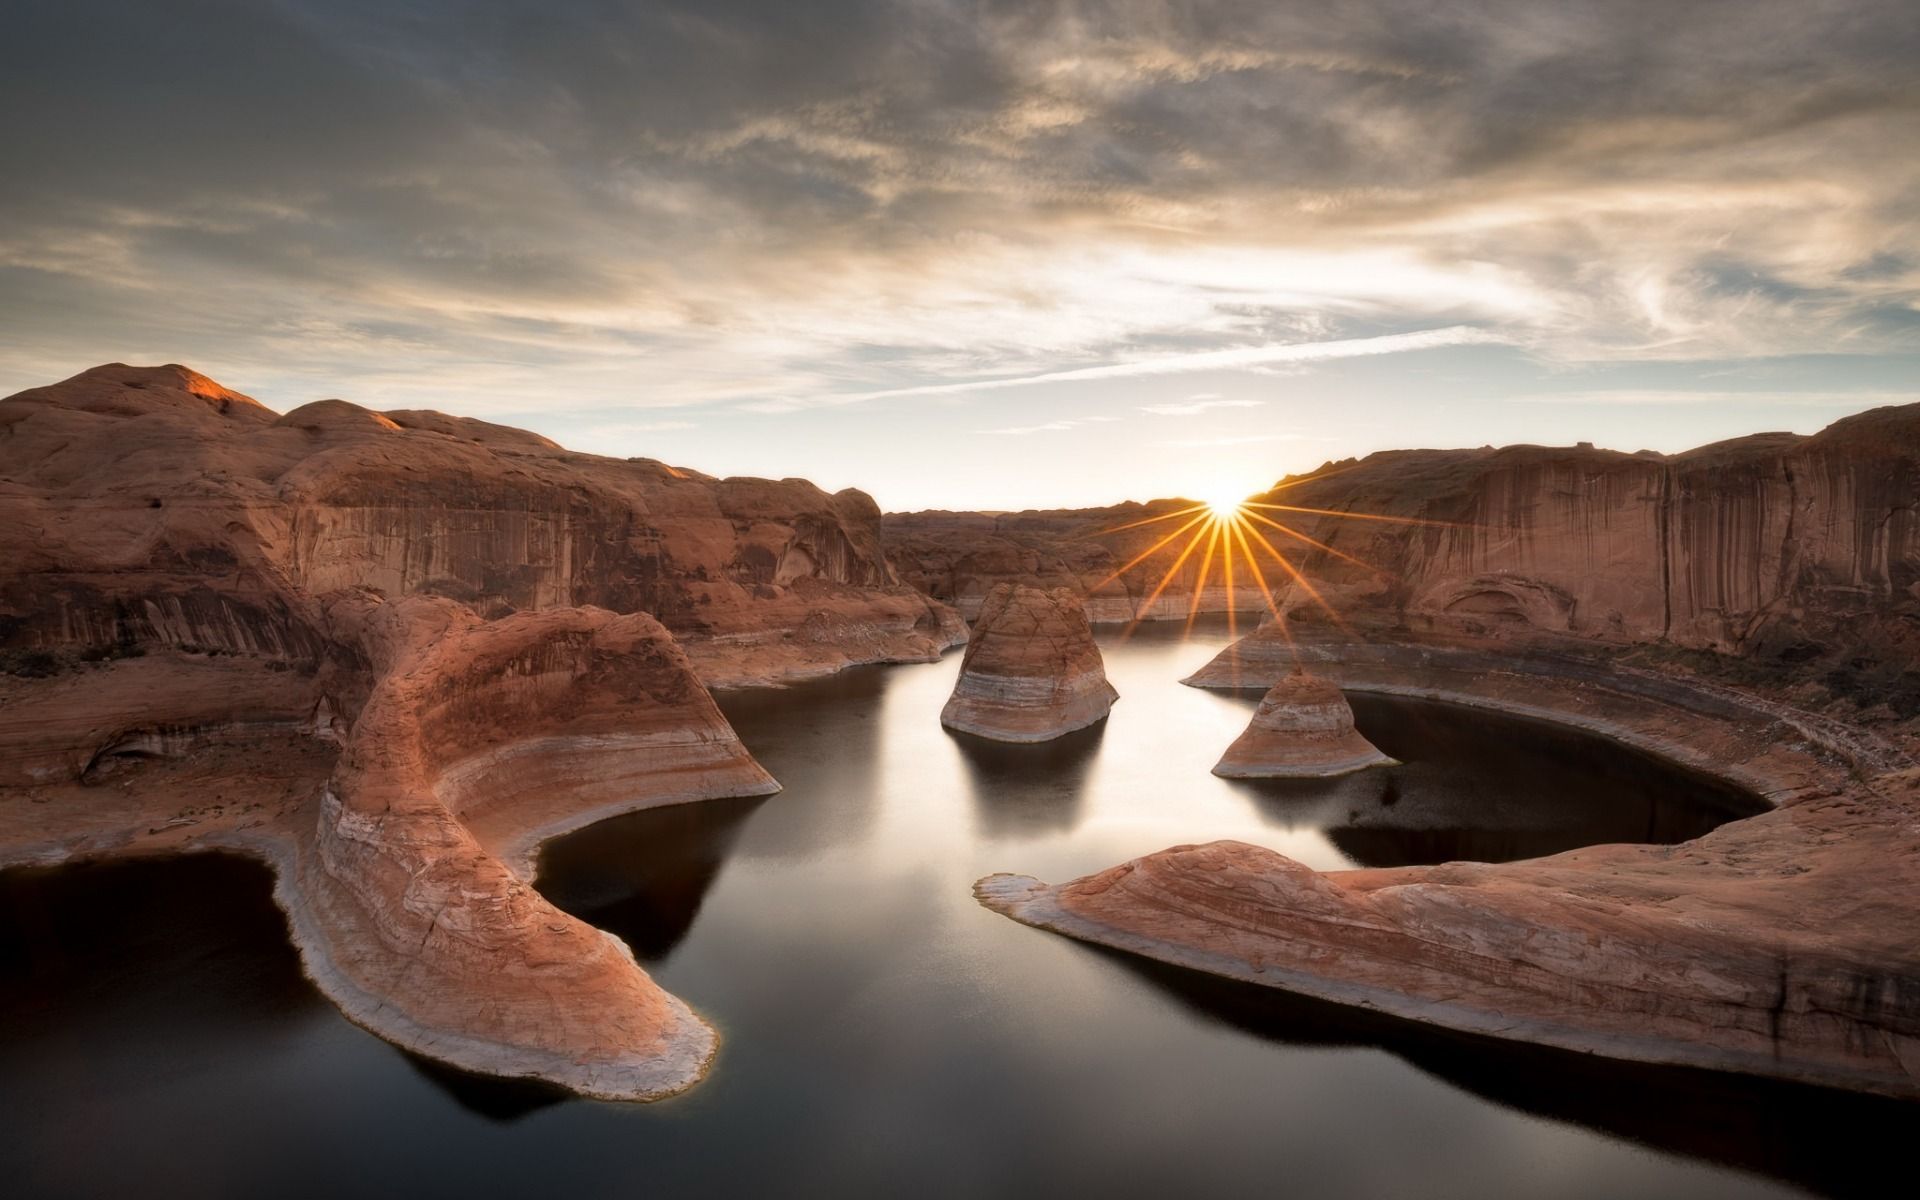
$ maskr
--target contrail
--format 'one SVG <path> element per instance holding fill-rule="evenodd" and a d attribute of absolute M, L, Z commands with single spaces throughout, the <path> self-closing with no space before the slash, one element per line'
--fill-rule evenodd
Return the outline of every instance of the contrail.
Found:
<path fill-rule="evenodd" d="M 825 406 L 901 397 L 953 394 L 1047 384 L 1173 374 L 1362 357 L 1460 345 L 1510 344 L 1510 339 L 1474 326 L 1452 326 L 1443 328 L 1375 337 L 1301 343 L 1274 344 L 1225 350 L 1164 355 L 1118 363 L 1029 375 L 903 387 L 855 394 L 768 402 L 747 407 L 763 411 L 777 411 L 791 408 Z"/>

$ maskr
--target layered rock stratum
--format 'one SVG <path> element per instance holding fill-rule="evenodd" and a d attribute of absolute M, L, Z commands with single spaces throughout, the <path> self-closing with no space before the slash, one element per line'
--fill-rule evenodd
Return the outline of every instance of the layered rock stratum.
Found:
<path fill-rule="evenodd" d="M 1180 965 L 1466 1031 L 1645 1061 L 1739 1071 L 1908 1097 L 1920 1096 L 1920 680 L 1915 664 L 1920 624 L 1920 405 L 1863 412 L 1814 435 L 1762 434 L 1671 456 L 1537 447 L 1385 453 L 1326 467 L 1255 498 L 1273 515 L 1326 548 L 1296 542 L 1290 556 L 1326 604 L 1288 577 L 1273 581 L 1286 622 L 1270 621 L 1186 680 L 1199 687 L 1269 687 L 1303 666 L 1347 689 L 1434 699 L 1577 726 L 1744 786 L 1775 807 L 1678 846 L 1600 846 L 1529 862 L 1318 873 L 1269 850 L 1235 843 L 1175 847 L 1057 887 L 1015 874 L 981 880 L 981 902 L 1029 924 Z M 1104 514 L 1048 536 L 1079 545 Z"/>
<path fill-rule="evenodd" d="M 1335 776 L 1394 762 L 1356 730 L 1352 710 L 1336 684 L 1295 668 L 1272 686 L 1262 698 L 1245 730 L 1225 751 L 1211 773 L 1228 778 L 1314 778 Z"/>
<path fill-rule="evenodd" d="M 1324 549 L 1255 524 L 1347 621 L 1498 638 L 1558 633 L 1613 643 L 1654 642 L 1762 659 L 1786 658 L 1811 676 L 1834 670 L 1873 690 L 1900 689 L 1920 701 L 1910 670 L 1920 621 L 1920 522 L 1912 502 L 1920 487 L 1920 404 L 1849 416 L 1812 436 L 1761 433 L 1673 455 L 1534 446 L 1452 450 L 1399 450 L 1331 463 L 1250 498 L 1255 503 L 1293 507 L 1255 510 L 1323 544 Z M 1185 501 L 1034 513 L 889 513 L 884 528 L 888 551 L 907 580 L 964 610 L 1000 581 L 1080 590 L 1096 620 L 1133 619 L 1164 577 L 1169 582 L 1144 616 L 1185 616 L 1193 607 L 1203 556 L 1195 555 L 1168 577 L 1185 539 L 1175 540 L 1116 577 L 1109 576 L 1182 522 L 1137 523 L 1189 507 Z M 1198 596 L 1198 611 L 1264 609 L 1265 601 L 1242 575 L 1231 598 L 1216 565 Z M 1302 623 L 1325 619 L 1324 612 L 1294 579 L 1268 565 L 1278 602 Z"/>
<path fill-rule="evenodd" d="M 430 412 L 378 412 L 330 399 L 281 415 L 186 368 L 107 366 L 0 402 L 0 867 L 129 854 L 225 849 L 266 858 L 308 972 L 350 1017 L 392 1041 L 467 1069 L 549 1080 L 591 1095 L 651 1099 L 697 1080 L 713 1051 L 713 1031 L 642 972 L 623 943 L 551 907 L 528 884 L 540 841 L 615 811 L 778 789 L 731 733 L 706 685 L 768 684 L 872 661 L 929 660 L 965 636 L 956 614 L 899 584 L 879 547 L 877 506 L 855 490 L 829 495 L 801 480 L 718 479 L 659 463 L 571 453 L 531 433 Z"/>
<path fill-rule="evenodd" d="M 1319 873 L 1270 850 L 1234 843 L 1175 847 L 1059 887 L 1014 874 L 984 878 L 976 890 L 983 904 L 1032 925 L 1191 968 L 1471 1032 L 1650 1062 L 1744 1072 L 1899 1096 L 1920 1097 L 1920 784 L 1910 720 L 1867 726 L 1846 700 L 1832 717 L 1800 708 L 1792 691 L 1754 675 L 1733 687 L 1658 657 L 1640 665 L 1579 638 L 1535 643 L 1384 632 L 1362 641 L 1334 631 L 1291 641 L 1270 629 L 1244 639 L 1188 682 L 1233 687 L 1302 665 L 1346 689 L 1445 701 L 1574 726 L 1743 786 L 1773 808 L 1677 846 L 1605 845 L 1531 861 Z"/>
<path fill-rule="evenodd" d="M 1002 583 L 987 596 L 980 609 L 955 687 L 940 716 L 947 728 L 1001 741 L 1028 743 L 1049 740 L 1104 720 L 1118 694 L 1106 678 L 1104 664 L 1080 599 L 1069 589 L 1050 590 Z"/>
<path fill-rule="evenodd" d="M 1193 612 L 1264 611 L 1266 602 L 1260 590 L 1244 576 L 1231 588 L 1217 572 L 1204 586 L 1198 582 L 1198 558 L 1176 568 L 1185 539 L 1154 547 L 1189 518 L 1177 515 L 1195 507 L 1191 500 L 1167 499 L 1097 508 L 1009 513 L 934 511 L 886 514 L 882 528 L 886 552 L 902 579 L 974 620 L 993 587 L 1008 582 L 1049 589 L 1064 587 L 1079 595 L 1091 621 L 1112 624 L 1137 619 L 1183 619 Z M 1164 590 L 1158 586 L 1170 571 L 1174 579 Z"/>
<path fill-rule="evenodd" d="M 111 365 L 1 400 L 5 574 L 0 579 L 0 650 L 32 665 L 34 655 L 111 657 L 122 646 L 310 661 L 321 639 L 313 598 L 348 588 L 448 596 L 489 617 L 527 609 L 584 606 L 655 615 L 681 642 L 710 686 L 777 681 L 866 661 L 928 660 L 965 635 L 954 614 L 899 583 L 880 548 L 878 506 L 855 489 L 829 495 L 803 480 L 718 479 L 648 459 L 623 460 L 570 452 L 532 433 L 428 411 L 375 412 L 337 399 L 307 404 L 283 416 L 184 367 L 139 368 Z"/>

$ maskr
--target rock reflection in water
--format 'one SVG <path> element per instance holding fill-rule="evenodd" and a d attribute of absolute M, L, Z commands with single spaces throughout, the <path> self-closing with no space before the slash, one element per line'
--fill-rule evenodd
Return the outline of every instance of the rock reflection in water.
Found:
<path fill-rule="evenodd" d="M 1106 733 L 1106 723 L 1099 723 L 1038 744 L 1017 744 L 996 741 L 965 733 L 949 732 L 965 766 L 973 800 L 975 816 L 982 834 L 993 839 L 1015 840 L 1074 830 L 1084 815 L 1087 778 Z"/>
<path fill-rule="evenodd" d="M 1886 1196 L 1886 1183 L 1908 1170 L 1908 1145 L 1917 1115 L 1915 1105 L 1876 1097 L 1686 1068 L 1654 1067 L 1447 1031 L 1190 970 L 1085 944 L 1081 950 L 1114 963 L 1205 1020 L 1280 1044 L 1310 1047 L 1378 1047 L 1442 1081 L 1508 1108 L 1585 1126 L 1644 1146 L 1787 1181 L 1830 1196 Z"/>
<path fill-rule="evenodd" d="M 568 836 L 549 843 L 539 854 L 540 891 L 557 907 L 596 926 L 620 933 L 643 964 L 664 961 L 690 930 L 745 821 L 767 797 L 739 797 L 680 804 L 639 811 L 596 823 L 590 836 Z"/>
<path fill-rule="evenodd" d="M 1545 856 L 1588 845 L 1625 842 L 1673 844 L 1702 835 L 1726 821 L 1763 811 L 1762 801 L 1724 785 L 1584 734 L 1539 722 L 1429 702 L 1356 693 L 1350 698 L 1360 730 L 1403 765 L 1330 780 L 1276 780 L 1235 782 L 1264 816 L 1283 828 L 1315 827 L 1357 867 L 1394 867 L 1454 861 L 1502 862 Z"/>
<path fill-rule="evenodd" d="M 1339 1011 L 1236 1020 L 1192 988 L 1143 983 L 1137 965 L 1032 932 L 978 907 L 970 884 L 994 869 L 1068 879 L 1178 842 L 1240 837 L 1331 868 L 1359 859 L 1506 855 L 1548 842 L 1496 840 L 1679 833 L 1635 806 L 1644 792 L 1684 809 L 1710 792 L 1654 763 L 1646 779 L 1621 778 L 1615 762 L 1525 757 L 1530 729 L 1386 701 L 1368 733 L 1411 765 L 1303 790 L 1240 788 L 1207 773 L 1254 704 L 1176 683 L 1225 643 L 1224 628 L 1195 640 L 1148 627 L 1103 651 L 1124 702 L 1102 728 L 1056 745 L 975 749 L 938 726 L 959 661 L 851 673 L 786 690 L 722 696 L 728 719 L 786 790 L 769 798 L 659 808 L 578 830 L 546 848 L 537 887 L 631 944 L 657 978 L 725 1032 L 714 1075 L 686 1096 L 654 1106 L 607 1105 L 433 1068 L 352 1027 L 302 979 L 262 867 L 220 858 L 0 874 L 0 1168 L 12 1195 L 677 1194 L 1249 1195 L 1279 1180 L 1312 1195 L 1525 1194 L 1570 1200 L 1656 1193 L 1697 1198 L 1783 1194 L 1754 1170 L 1804 1186 L 1849 1190 L 1847 1154 L 1871 1168 L 1879 1151 L 1786 1093 L 1736 1080 L 1696 1084 L 1621 1066 L 1617 1082 L 1484 1043 L 1450 1044 Z M 1831 1100 L 1860 1130 L 1885 1130 L 1884 1108 Z M 1569 799 L 1632 816 L 1606 826 Z M 1716 800 L 1676 819 L 1722 820 Z"/>

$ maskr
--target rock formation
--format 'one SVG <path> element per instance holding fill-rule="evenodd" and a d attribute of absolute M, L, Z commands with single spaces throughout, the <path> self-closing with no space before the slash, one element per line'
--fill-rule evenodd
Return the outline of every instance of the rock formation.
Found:
<path fill-rule="evenodd" d="M 1244 732 L 1230 745 L 1211 773 L 1228 778 L 1310 778 L 1335 776 L 1374 766 L 1394 763 L 1355 729 L 1352 711 L 1337 685 L 1321 677 L 1308 675 L 1296 668 L 1266 692 Z"/>
<path fill-rule="evenodd" d="M 867 661 L 929 660 L 964 636 L 956 615 L 898 583 L 880 548 L 878 507 L 857 490 L 828 495 L 802 480 L 717 479 L 657 462 L 574 454 L 524 431 L 426 412 L 376 413 L 336 399 L 307 405 L 282 416 L 183 367 L 137 368 L 111 365 L 0 401 L 3 459 L 0 536 L 9 557 L 0 573 L 0 654 L 25 669 L 152 648 L 311 663 L 322 643 L 313 598 L 352 587 L 449 596 L 490 617 L 525 609 L 586 605 L 657 616 L 714 684 L 766 682 Z"/>
<path fill-rule="evenodd" d="M 1882 690 L 1900 685 L 1920 621 L 1920 528 L 1912 502 L 1920 487 L 1920 404 L 1849 416 L 1816 435 L 1758 434 L 1674 455 L 1531 446 L 1391 451 L 1327 465 L 1251 499 L 1304 511 L 1260 510 L 1362 564 L 1267 531 L 1346 620 L 1419 630 L 1513 637 L 1549 633 L 1620 643 L 1657 641 L 1694 649 L 1816 664 Z M 1152 505 L 1046 513 L 889 515 L 882 528 L 905 577 L 931 594 L 962 606 L 998 582 L 1036 582 L 1088 590 L 1179 521 L 1101 533 L 1183 505 L 1160 500 Z M 1111 595 L 1143 597 L 1166 571 L 1178 541 L 1088 597 L 1099 620 Z M 1318 607 L 1290 577 L 1274 569 L 1270 583 L 1300 624 L 1323 618 Z M 1158 601 L 1167 616 L 1187 614 L 1196 567 L 1191 559 Z M 1233 600 L 1238 609 L 1264 608 L 1256 593 Z M 1202 611 L 1225 606 L 1225 598 L 1203 593 Z M 1348 512 L 1431 524 L 1355 519 Z"/>
<path fill-rule="evenodd" d="M 887 554 L 904 580 L 974 620 L 987 595 L 1000 583 L 1011 582 L 1049 589 L 1065 586 L 1080 595 L 1093 622 L 1124 622 L 1136 619 L 1183 619 L 1196 608 L 1193 595 L 1200 562 L 1198 555 L 1178 564 L 1184 540 L 1153 548 L 1187 518 L 1152 524 L 1141 523 L 1193 507 L 1192 500 L 1159 500 L 1100 508 L 1012 513 L 926 512 L 886 515 L 882 526 Z M 1266 600 L 1256 585 L 1244 576 L 1230 589 L 1217 570 L 1201 590 L 1197 612 L 1266 612 Z M 1171 571 L 1174 580 L 1156 596 L 1158 584 Z"/>
<path fill-rule="evenodd" d="M 1030 924 L 1181 965 L 1457 1029 L 1639 1060 L 1746 1072 L 1903 1096 L 1920 1096 L 1920 822 L 1920 770 L 1900 747 L 1856 726 L 1673 671 L 1626 667 L 1604 658 L 1402 643 L 1302 643 L 1301 657 L 1348 688 L 1435 698 L 1573 724 L 1749 787 L 1776 808 L 1677 846 L 1600 846 L 1528 862 L 1318 873 L 1271 851 L 1236 843 L 1176 847 L 1059 887 L 1018 876 L 992 876 L 977 885 L 982 903 Z"/>
<path fill-rule="evenodd" d="M 0 790 L 0 865 L 159 851 L 225 849 L 266 858 L 279 872 L 276 893 L 310 977 L 353 1019 L 389 1040 L 474 1071 L 542 1078 L 594 1096 L 647 1099 L 681 1090 L 701 1076 L 715 1046 L 711 1029 L 642 972 L 623 943 L 554 909 L 528 885 L 538 842 L 606 815 L 654 805 L 778 790 L 741 745 L 669 634 L 651 616 L 569 608 L 519 613 L 488 622 L 445 597 L 384 598 L 362 589 L 330 597 L 319 630 L 333 649 L 316 675 L 328 690 L 303 721 L 284 698 L 269 720 L 170 725 L 189 680 L 201 694 L 248 678 L 234 667 L 169 671 L 161 655 L 98 663 L 46 690 L 12 678 L 0 684 L 8 708 L 44 702 L 45 728 L 70 731 L 48 756 L 28 756 L 32 731 L 10 730 L 13 765 L 37 770 L 36 784 Z M 72 735 L 88 717 L 132 720 L 145 734 L 122 733 L 83 766 L 71 753 Z"/>
<path fill-rule="evenodd" d="M 1118 694 L 1106 679 L 1103 662 L 1080 599 L 1067 589 L 1049 591 L 1018 585 L 999 585 L 983 602 L 952 695 L 942 711 L 941 722 L 951 729 L 1008 742 L 1041 742 L 1104 720 Z"/>
<path fill-rule="evenodd" d="M 0 866 L 219 848 L 267 858 L 309 974 L 354 1019 L 399 1044 L 474 1070 L 539 1077 L 594 1095 L 644 1099 L 687 1087 L 712 1055 L 713 1032 L 644 974 L 621 942 L 550 907 L 526 883 L 539 841 L 605 815 L 647 805 L 771 792 L 776 786 L 735 739 L 702 683 L 766 683 L 869 661 L 931 659 L 965 635 L 957 615 L 898 584 L 878 545 L 879 510 L 858 491 L 829 496 L 803 481 L 719 480 L 651 461 L 576 455 L 523 431 L 426 412 L 379 413 L 329 400 L 280 415 L 187 369 L 113 365 L 0 402 Z"/>
<path fill-rule="evenodd" d="M 687 1006 L 652 983 L 620 940 L 559 912 L 530 888 L 531 852 L 540 840 L 604 816 L 642 806 L 778 790 L 740 744 L 664 628 L 645 614 L 621 616 L 595 609 L 553 609 L 484 622 L 450 600 L 417 596 L 390 602 L 353 594 L 332 605 L 335 628 L 370 657 L 377 677 L 320 800 L 312 835 L 298 838 L 278 890 L 309 972 L 351 1018 L 392 1040 L 474 1071 L 542 1077 L 586 1094 L 651 1099 L 696 1082 L 714 1053 L 715 1035 Z"/>
<path fill-rule="evenodd" d="M 1275 686 L 1301 665 L 1300 638 L 1291 634 L 1282 618 L 1269 618 L 1253 631 L 1224 648 L 1204 666 L 1181 681 L 1189 686 L 1233 690 Z"/>

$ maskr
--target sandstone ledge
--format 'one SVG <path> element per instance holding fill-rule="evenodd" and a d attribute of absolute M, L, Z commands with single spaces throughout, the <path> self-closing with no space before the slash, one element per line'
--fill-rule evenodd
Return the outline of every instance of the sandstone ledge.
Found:
<path fill-rule="evenodd" d="M 1890 745 L 1769 701 L 1641 671 L 1613 674 L 1591 661 L 1551 676 L 1542 661 L 1478 650 L 1378 645 L 1309 648 L 1344 686 L 1474 703 L 1606 733 L 1757 790 L 1778 807 L 1678 846 L 1604 845 L 1528 862 L 1319 873 L 1263 848 L 1228 842 L 1172 848 L 1060 886 L 1014 875 L 989 876 L 975 887 L 982 904 L 1029 924 L 1178 965 L 1446 1027 L 1627 1059 L 1749 1073 L 1904 1097 L 1920 1097 L 1920 773 Z"/>
<path fill-rule="evenodd" d="M 330 633 L 365 659 L 374 680 L 335 757 L 310 733 L 272 725 L 205 742 L 105 781 L 64 783 L 0 796 L 0 866 L 144 854 L 226 850 L 265 859 L 277 872 L 275 892 L 308 975 L 349 1018 L 391 1042 L 470 1071 L 545 1080 L 594 1097 L 631 1100 L 669 1096 L 699 1080 L 715 1052 L 716 1035 L 688 1006 L 653 983 L 619 939 L 556 910 L 529 885 L 534 851 L 547 838 L 621 811 L 706 798 L 768 794 L 779 787 L 742 747 L 667 632 L 648 616 L 561 608 L 485 622 L 451 600 L 348 593 L 327 605 Z M 84 679 L 97 696 L 113 690 L 117 664 Z M 125 675 L 145 684 L 155 663 Z"/>

